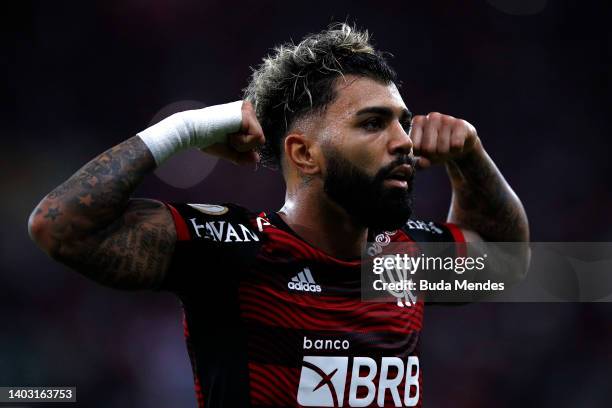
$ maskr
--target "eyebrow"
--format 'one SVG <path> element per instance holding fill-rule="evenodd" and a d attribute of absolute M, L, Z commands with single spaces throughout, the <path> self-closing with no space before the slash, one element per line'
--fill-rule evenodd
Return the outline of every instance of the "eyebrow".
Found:
<path fill-rule="evenodd" d="M 387 107 L 375 106 L 367 107 L 357 111 L 355 115 L 359 116 L 367 114 L 373 114 L 371 113 L 382 115 L 380 116 L 393 117 L 394 115 L 393 110 Z M 399 119 L 400 122 L 411 121 L 413 114 L 407 109 L 403 109 Z"/>

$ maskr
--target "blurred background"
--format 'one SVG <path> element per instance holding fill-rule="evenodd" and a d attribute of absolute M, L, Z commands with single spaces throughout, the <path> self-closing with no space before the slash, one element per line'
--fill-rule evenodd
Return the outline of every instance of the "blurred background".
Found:
<path fill-rule="evenodd" d="M 0 386 L 77 385 L 78 405 L 85 407 L 196 407 L 191 372 L 182 336 L 180 304 L 171 294 L 121 292 L 103 288 L 51 261 L 27 238 L 26 218 L 40 199 L 88 160 L 172 111 L 238 100 L 254 65 L 276 44 L 318 31 L 334 21 L 353 21 L 372 32 L 378 48 L 395 54 L 392 63 L 400 75 L 404 100 L 414 113 L 441 111 L 474 123 L 486 148 L 526 206 L 534 241 L 612 241 L 611 125 L 611 3 L 572 0 L 348 1 L 273 2 L 265 0 L 236 2 L 107 0 L 80 2 L 15 2 L 3 7 L 2 109 L 0 113 L 2 195 L 0 261 Z M 421 347 L 426 407 L 612 407 L 612 303 L 558 303 L 554 304 L 477 304 L 461 307 L 427 309 Z M 236 202 L 256 210 L 280 208 L 284 197 L 280 174 L 264 169 L 241 168 L 189 151 L 146 179 L 136 195 L 172 201 L 205 202 Z M 417 175 L 417 217 L 443 220 L 449 204 L 450 190 L 443 169 L 432 169 Z"/>

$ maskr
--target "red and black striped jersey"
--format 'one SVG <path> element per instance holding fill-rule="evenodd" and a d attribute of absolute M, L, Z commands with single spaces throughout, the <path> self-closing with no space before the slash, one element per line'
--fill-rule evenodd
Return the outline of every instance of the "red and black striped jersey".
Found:
<path fill-rule="evenodd" d="M 418 355 L 418 342 L 422 326 L 424 305 L 421 300 L 411 307 L 399 308 L 395 302 L 361 302 L 360 259 L 350 261 L 334 258 L 299 238 L 275 212 L 254 213 L 236 205 L 167 204 L 174 218 L 178 238 L 172 263 L 161 289 L 172 291 L 180 297 L 184 310 L 184 327 L 187 346 L 192 365 L 199 407 L 315 407 L 421 406 L 422 378 Z M 384 233 L 393 242 L 459 241 L 463 239 L 459 229 L 453 225 L 410 220 L 401 230 Z"/>

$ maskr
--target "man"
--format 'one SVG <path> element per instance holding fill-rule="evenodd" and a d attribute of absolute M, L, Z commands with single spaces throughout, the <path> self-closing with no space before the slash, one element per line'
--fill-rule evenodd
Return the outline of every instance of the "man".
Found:
<path fill-rule="evenodd" d="M 423 301 L 409 308 L 399 308 L 393 303 L 363 303 L 360 299 L 360 256 L 368 241 L 378 236 L 391 242 L 466 241 L 528 241 L 528 224 L 522 205 L 487 154 L 473 126 L 463 120 L 437 113 L 412 117 L 396 87 L 396 75 L 382 55 L 370 45 L 367 34 L 342 25 L 305 38 L 300 44 L 279 46 L 254 73 L 243 101 L 175 114 L 101 154 L 46 196 L 32 213 L 29 224 L 31 237 L 52 257 L 96 281 L 114 288 L 169 290 L 180 296 L 185 311 L 185 332 L 200 406 L 217 407 L 267 406 L 421 406 L 421 381 L 417 345 L 422 321 Z M 193 145 L 206 152 L 239 163 L 260 162 L 281 168 L 287 187 L 285 204 L 280 211 L 253 212 L 232 204 L 172 204 L 129 197 L 144 177 L 174 153 Z M 446 165 L 454 193 L 447 223 L 409 221 L 414 170 L 440 163 Z"/>

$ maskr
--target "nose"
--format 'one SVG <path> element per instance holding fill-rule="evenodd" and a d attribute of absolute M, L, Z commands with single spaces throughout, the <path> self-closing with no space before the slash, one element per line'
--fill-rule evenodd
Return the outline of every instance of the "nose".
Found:
<path fill-rule="evenodd" d="M 390 129 L 389 143 L 388 143 L 390 154 L 394 156 L 401 155 L 408 155 L 412 153 L 413 143 L 409 135 L 405 130 L 401 123 L 396 119 Z"/>

